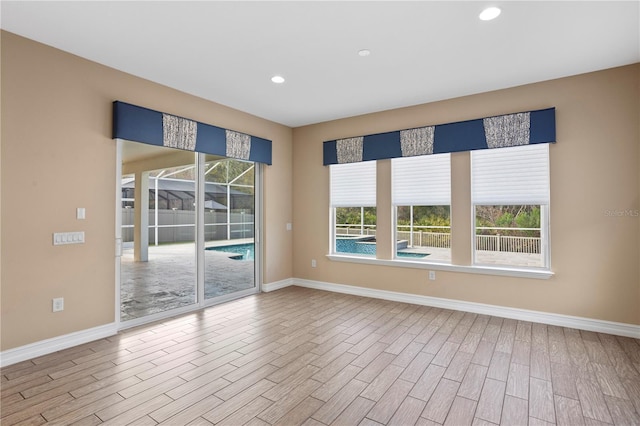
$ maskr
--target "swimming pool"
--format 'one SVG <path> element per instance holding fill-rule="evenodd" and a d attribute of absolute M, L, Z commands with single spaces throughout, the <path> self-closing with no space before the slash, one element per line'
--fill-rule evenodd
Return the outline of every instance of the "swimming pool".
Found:
<path fill-rule="evenodd" d="M 340 237 L 336 239 L 336 253 L 346 253 L 370 256 L 376 256 L 376 244 L 375 237 Z M 402 250 L 407 248 L 407 241 L 397 241 L 397 257 L 402 258 L 413 258 L 420 259 L 429 255 L 425 253 L 405 252 Z"/>
<path fill-rule="evenodd" d="M 217 246 L 207 247 L 206 250 L 210 250 L 220 252 L 231 253 L 235 255 L 230 257 L 231 259 L 236 260 L 248 261 L 249 260 L 254 260 L 255 252 L 255 247 L 253 243 L 243 243 L 245 244 L 240 244 L 221 246 Z"/>

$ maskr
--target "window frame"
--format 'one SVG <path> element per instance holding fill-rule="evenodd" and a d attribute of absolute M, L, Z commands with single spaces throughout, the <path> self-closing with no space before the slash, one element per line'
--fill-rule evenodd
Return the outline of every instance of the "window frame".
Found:
<path fill-rule="evenodd" d="M 519 198 L 515 197 L 510 199 L 507 204 L 498 201 L 494 202 L 485 201 L 477 203 L 474 200 L 474 181 L 473 170 L 474 152 L 470 152 L 470 177 L 472 236 L 471 246 L 472 252 L 472 265 L 484 267 L 521 268 L 534 270 L 551 271 L 550 243 L 550 193 L 551 189 L 550 170 L 550 153 L 549 144 L 536 144 L 534 145 L 527 145 L 505 148 L 511 152 L 515 152 L 520 148 L 533 150 L 540 149 L 544 149 L 544 153 L 545 169 L 542 175 L 546 183 L 542 196 L 538 188 L 538 195 L 528 200 L 526 196 Z M 478 261 L 476 214 L 476 206 L 499 206 L 502 205 L 528 205 L 540 207 L 540 254 L 542 266 L 529 266 L 485 263 Z M 533 204 L 532 200 L 536 200 L 541 201 L 537 197 L 544 198 L 543 202 Z M 496 153 L 505 152 L 499 150 L 491 150 Z"/>
<path fill-rule="evenodd" d="M 442 263 L 427 259 L 421 260 L 397 258 L 395 246 L 397 227 L 397 209 L 393 202 L 392 175 L 391 166 L 387 176 L 384 171 L 380 174 L 380 168 L 377 163 L 376 180 L 388 179 L 389 190 L 387 204 L 383 201 L 381 205 L 378 191 L 383 187 L 376 186 L 376 208 L 380 214 L 379 208 L 390 208 L 389 235 L 382 235 L 379 231 L 388 225 L 377 225 L 377 238 L 389 238 L 394 249 L 392 259 L 381 258 L 366 256 L 355 254 L 339 253 L 335 251 L 335 208 L 329 203 L 330 230 L 329 235 L 329 252 L 326 256 L 329 260 L 341 262 L 418 269 L 435 270 L 484 275 L 501 276 L 547 280 L 555 275 L 551 268 L 550 201 L 541 206 L 541 232 L 541 238 L 546 241 L 545 247 L 544 260 L 546 267 L 533 267 L 480 264 L 475 264 L 475 209 L 471 194 L 471 151 L 464 151 L 468 158 L 464 161 L 466 166 L 462 167 L 460 158 L 453 162 L 453 152 L 450 158 L 451 178 L 450 226 L 452 242 L 450 263 Z M 469 242 L 466 248 L 460 242 L 460 233 L 457 238 L 458 246 L 454 244 L 454 210 L 466 206 L 471 222 L 468 232 Z M 454 185 L 453 176 L 464 175 L 469 176 L 464 191 L 468 191 L 468 199 L 464 202 L 456 201 L 456 191 L 460 191 L 460 182 Z M 456 223 L 460 223 L 460 212 L 455 219 Z M 549 168 L 551 154 L 549 149 L 548 154 Z M 551 191 L 551 181 L 549 180 L 548 190 Z M 331 199 L 331 185 L 329 185 L 329 196 Z M 542 226 L 542 220 L 546 221 L 546 227 Z M 453 263 L 456 257 L 460 263 Z"/>

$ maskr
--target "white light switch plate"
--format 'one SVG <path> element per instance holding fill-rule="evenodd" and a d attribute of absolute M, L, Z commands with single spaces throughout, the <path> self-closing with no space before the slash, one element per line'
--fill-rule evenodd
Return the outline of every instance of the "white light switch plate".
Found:
<path fill-rule="evenodd" d="M 79 232 L 75 232 L 55 233 L 53 235 L 53 245 L 79 244 L 83 244 L 85 241 L 85 235 L 83 230 Z"/>

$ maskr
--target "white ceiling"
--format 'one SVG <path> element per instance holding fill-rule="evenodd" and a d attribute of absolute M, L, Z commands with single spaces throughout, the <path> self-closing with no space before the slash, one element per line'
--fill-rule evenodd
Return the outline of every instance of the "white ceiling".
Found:
<path fill-rule="evenodd" d="M 1 1 L 1 27 L 6 30 L 132 74 L 292 127 L 383 110 L 418 104 L 640 62 L 640 1 L 486 1 L 288 2 L 139 1 L 73 2 Z M 494 22 L 479 21 L 478 14 L 487 5 L 499 5 L 503 12 Z M 283 85 L 272 84 L 269 78 L 278 73 L 287 79 Z M 371 49 L 371 56 L 360 57 L 357 50 Z"/>

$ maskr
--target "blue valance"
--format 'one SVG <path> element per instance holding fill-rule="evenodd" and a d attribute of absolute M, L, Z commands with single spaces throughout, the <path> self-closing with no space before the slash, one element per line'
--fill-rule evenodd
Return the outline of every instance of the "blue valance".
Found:
<path fill-rule="evenodd" d="M 261 138 L 172 115 L 133 105 L 116 100 L 113 104 L 113 139 L 122 139 L 154 145 L 181 149 L 268 164 L 272 165 L 272 141 Z"/>
<path fill-rule="evenodd" d="M 458 122 L 383 133 L 328 141 L 324 142 L 324 165 L 348 163 L 392 158 L 507 147 L 543 143 L 554 143 L 556 139 L 555 118 L 555 107 L 540 110 L 510 114 Z"/>

